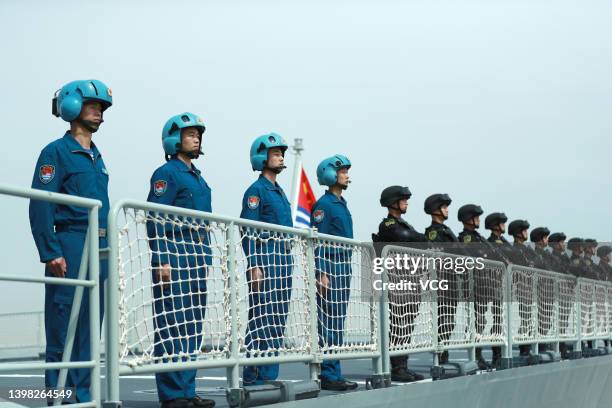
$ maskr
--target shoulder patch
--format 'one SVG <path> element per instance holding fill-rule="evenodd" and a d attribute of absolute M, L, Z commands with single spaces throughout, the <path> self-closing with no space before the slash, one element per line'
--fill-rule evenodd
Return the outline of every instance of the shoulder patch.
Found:
<path fill-rule="evenodd" d="M 437 237 L 437 231 L 435 230 L 430 230 L 428 234 L 428 239 L 431 241 L 435 240 Z"/>
<path fill-rule="evenodd" d="M 167 181 L 162 179 L 155 181 L 153 185 L 153 191 L 156 196 L 161 196 L 166 192 L 167 188 Z"/>
<path fill-rule="evenodd" d="M 257 196 L 252 195 L 254 196 L 249 196 L 247 200 L 247 205 L 249 209 L 253 210 L 258 208 L 260 203 L 260 198 Z"/>
<path fill-rule="evenodd" d="M 320 223 L 324 218 L 325 217 L 325 213 L 324 210 L 318 209 L 313 214 L 313 218 L 316 223 Z"/>
<path fill-rule="evenodd" d="M 40 166 L 39 173 L 39 177 L 40 181 L 44 184 L 47 184 L 52 181 L 55 175 L 55 166 L 47 164 Z"/>
<path fill-rule="evenodd" d="M 466 243 L 470 243 L 472 240 L 472 236 L 470 235 L 465 235 L 463 238 L 463 242 Z"/>
<path fill-rule="evenodd" d="M 384 224 L 386 227 L 387 225 L 387 227 L 392 225 L 396 223 L 397 222 L 393 219 L 391 219 L 387 220 Z"/>

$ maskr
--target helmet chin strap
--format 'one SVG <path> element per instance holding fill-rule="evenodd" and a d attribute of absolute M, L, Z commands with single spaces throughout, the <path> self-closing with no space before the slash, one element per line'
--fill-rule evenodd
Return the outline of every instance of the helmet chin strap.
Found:
<path fill-rule="evenodd" d="M 403 209 L 403 210 L 398 206 L 399 201 L 397 201 L 393 204 L 394 205 L 387 207 L 398 211 L 402 214 L 406 214 L 407 210 L 408 209 Z"/>
<path fill-rule="evenodd" d="M 90 132 L 93 133 L 97 132 L 100 126 L 104 121 L 101 119 L 99 124 L 95 122 L 81 119 L 82 118 L 77 118 L 76 121 L 82 125 L 86 129 Z"/>
<path fill-rule="evenodd" d="M 192 151 L 190 152 L 183 152 L 185 155 L 191 159 L 198 159 L 200 155 L 203 155 L 203 152 L 199 148 L 197 152 Z"/>
<path fill-rule="evenodd" d="M 445 216 L 443 212 L 440 210 L 438 210 L 438 211 L 431 214 L 432 215 L 439 216 L 437 217 L 442 217 L 443 220 L 447 220 L 448 219 L 448 215 Z"/>
<path fill-rule="evenodd" d="M 470 226 L 476 230 L 477 229 L 479 229 L 479 225 L 476 225 L 475 221 L 474 223 L 474 218 L 471 218 L 471 221 L 469 222 L 464 223 L 469 226 Z"/>

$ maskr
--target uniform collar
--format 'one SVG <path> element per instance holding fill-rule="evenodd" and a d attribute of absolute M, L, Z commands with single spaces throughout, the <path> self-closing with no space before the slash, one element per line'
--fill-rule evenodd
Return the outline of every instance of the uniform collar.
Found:
<path fill-rule="evenodd" d="M 442 228 L 446 228 L 446 225 L 442 223 L 437 222 L 432 220 L 432 222 L 431 226 L 433 227 Z"/>
<path fill-rule="evenodd" d="M 269 190 L 281 190 L 279 185 L 278 182 L 273 183 L 262 174 L 260 174 L 259 177 L 259 181 Z"/>
<path fill-rule="evenodd" d="M 480 235 L 477 230 L 470 230 L 466 228 L 464 228 L 463 232 L 464 234 L 468 234 L 474 236 L 480 236 Z"/>
<path fill-rule="evenodd" d="M 89 155 L 89 152 L 81 146 L 75 138 L 71 135 L 70 131 L 67 131 L 63 138 L 63 139 L 70 151 L 74 153 L 79 152 L 85 153 Z M 101 156 L 101 155 L 94 142 L 92 140 L 91 145 L 91 150 L 96 158 Z"/>
<path fill-rule="evenodd" d="M 341 195 L 340 198 L 339 198 L 329 190 L 327 190 L 326 189 L 325 194 L 327 197 L 328 195 L 332 202 L 339 203 L 346 205 L 347 202 L 346 201 Z"/>
<path fill-rule="evenodd" d="M 191 167 L 191 168 L 185 163 L 178 158 L 177 156 L 173 156 L 170 160 L 169 162 L 173 164 L 175 168 L 181 171 L 186 172 L 193 172 L 199 175 L 201 172 L 199 169 L 198 170 L 192 162 Z"/>

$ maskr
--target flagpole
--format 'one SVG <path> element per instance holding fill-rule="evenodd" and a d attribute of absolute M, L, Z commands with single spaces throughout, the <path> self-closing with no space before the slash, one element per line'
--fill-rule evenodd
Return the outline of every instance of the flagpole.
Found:
<path fill-rule="evenodd" d="M 299 187 L 301 172 L 301 156 L 303 149 L 303 138 L 295 138 L 293 143 L 292 150 L 295 156 L 294 166 L 293 179 L 291 190 L 291 207 L 292 217 L 295 223 L 298 204 L 299 191 Z"/>

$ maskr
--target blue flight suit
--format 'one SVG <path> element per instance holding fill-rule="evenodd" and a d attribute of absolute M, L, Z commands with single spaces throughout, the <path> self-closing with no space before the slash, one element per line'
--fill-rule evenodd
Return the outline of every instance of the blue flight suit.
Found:
<path fill-rule="evenodd" d="M 84 149 L 68 131 L 63 137 L 52 142 L 43 149 L 37 162 L 31 188 L 100 200 L 103 205 L 99 210 L 99 248 L 107 248 L 106 231 L 109 208 L 108 187 L 109 176 L 99 151 L 92 142 L 90 150 Z M 56 204 L 44 201 L 30 200 L 29 216 L 32 233 L 39 253 L 40 261 L 44 263 L 61 257 L 65 259 L 67 267 L 65 278 L 70 279 L 77 279 L 83 252 L 88 224 L 88 212 L 86 208 Z M 54 285 L 45 285 L 45 316 L 46 362 L 61 362 L 66 338 L 69 318 L 74 296 L 75 287 Z M 72 353 L 71 361 L 91 361 L 89 327 L 89 289 L 84 289 Z M 76 387 L 76 398 L 78 402 L 86 402 L 92 399 L 89 391 L 90 381 L 90 369 L 73 369 L 68 372 L 66 387 Z M 100 320 L 102 320 L 104 308 L 104 281 L 107 275 L 107 261 L 100 261 Z M 57 388 L 59 370 L 46 370 L 45 375 L 45 385 L 49 388 Z M 45 276 L 53 277 L 52 273 L 46 267 Z"/>
<path fill-rule="evenodd" d="M 287 242 L 270 240 L 263 242 L 245 237 L 242 241 L 243 249 L 247 257 L 249 270 L 254 267 L 262 268 L 264 277 L 258 292 L 249 291 L 249 303 L 248 324 L 245 342 L 248 350 L 264 351 L 282 346 L 292 287 L 292 264 L 291 247 Z M 262 175 L 245 192 L 242 205 L 241 218 L 292 227 L 291 207 L 284 192 L 278 183 L 273 183 Z M 279 363 L 259 366 L 245 366 L 243 370 L 243 385 L 260 385 L 266 380 L 274 380 L 278 377 Z M 271 234 L 260 230 L 257 237 L 264 239 Z M 256 232 L 252 229 L 244 228 L 243 233 Z"/>
<path fill-rule="evenodd" d="M 203 347 L 202 324 L 205 316 L 207 267 L 212 264 L 209 234 L 205 230 L 192 228 L 189 224 L 203 226 L 207 225 L 206 221 L 183 217 L 158 214 L 179 221 L 180 225 L 175 225 L 168 222 L 147 222 L 147 231 L 152 252 L 152 274 L 154 300 L 153 309 L 156 330 L 154 337 L 154 356 L 159 357 L 182 352 L 186 354 L 196 353 Z M 212 211 L 211 189 L 193 164 L 189 167 L 174 155 L 170 160 L 155 171 L 151 178 L 150 190 L 147 201 L 162 204 L 208 212 Z M 156 382 L 160 402 L 183 398 L 190 399 L 196 396 L 195 381 L 197 369 L 183 371 L 156 373 Z M 171 264 L 171 276 L 169 284 L 163 285 L 156 269 L 163 264 Z M 172 361 L 179 361 L 175 356 Z M 188 361 L 188 357 L 181 360 Z"/>
<path fill-rule="evenodd" d="M 323 297 L 317 291 L 319 346 L 342 346 L 344 326 L 349 299 L 352 273 L 351 262 L 352 253 L 349 249 L 337 248 L 318 248 L 315 254 L 317 280 L 322 272 L 328 275 L 329 287 Z M 352 217 L 348 208 L 346 200 L 342 197 L 339 198 L 328 190 L 313 206 L 311 217 L 311 225 L 321 233 L 348 238 L 353 238 L 353 228 Z M 344 381 L 339 360 L 326 360 L 321 365 L 321 378 L 330 381 Z"/>

